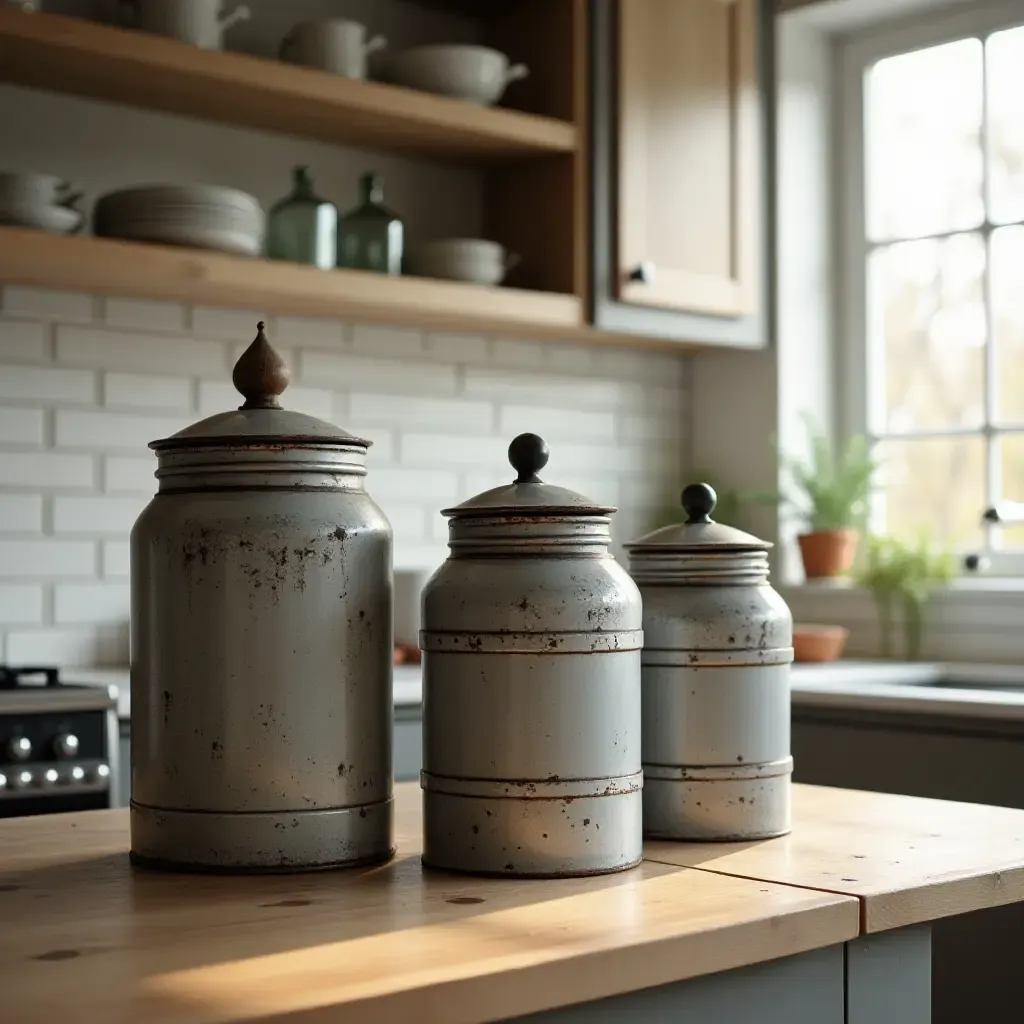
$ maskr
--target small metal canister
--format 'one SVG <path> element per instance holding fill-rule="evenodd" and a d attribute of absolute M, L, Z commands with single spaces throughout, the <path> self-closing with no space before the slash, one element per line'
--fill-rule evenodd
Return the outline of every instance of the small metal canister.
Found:
<path fill-rule="evenodd" d="M 684 840 L 744 840 L 779 836 L 789 831 L 792 763 L 790 752 L 790 666 L 793 659 L 791 614 L 786 604 L 768 583 L 768 542 L 710 519 L 717 498 L 711 486 L 697 483 L 686 488 L 681 497 L 688 521 L 660 529 L 627 546 L 630 571 L 644 598 L 643 707 L 644 832 L 651 837 Z"/>
<path fill-rule="evenodd" d="M 640 698 L 641 600 L 636 586 L 610 554 L 609 514 L 615 511 L 572 491 L 541 482 L 537 474 L 548 461 L 548 447 L 534 434 L 517 436 L 508 451 L 517 479 L 448 510 L 450 556 L 426 584 L 422 599 L 422 631 L 424 706 L 424 863 L 436 867 L 480 874 L 551 877 L 610 873 L 636 866 L 642 855 L 642 776 L 640 760 Z"/>
<path fill-rule="evenodd" d="M 171 867 L 230 870 L 294 870 L 380 861 L 393 854 L 392 763 L 392 546 L 390 525 L 364 489 L 367 442 L 314 417 L 283 410 L 277 399 L 289 382 L 287 368 L 265 339 L 262 322 L 256 339 L 234 366 L 233 382 L 247 401 L 236 411 L 215 415 L 151 446 L 157 452 L 159 491 L 135 524 L 131 537 L 132 633 L 132 758 L 131 849 L 134 860 Z"/>

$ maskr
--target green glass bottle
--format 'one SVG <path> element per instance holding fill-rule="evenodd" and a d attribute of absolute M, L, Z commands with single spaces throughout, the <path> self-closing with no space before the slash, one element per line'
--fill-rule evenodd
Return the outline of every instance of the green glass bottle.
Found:
<path fill-rule="evenodd" d="M 342 221 L 339 265 L 347 268 L 369 270 L 395 275 L 400 274 L 403 254 L 404 228 L 401 219 L 383 205 L 383 182 L 380 176 L 367 172 L 360 177 L 360 205 L 345 215 Z"/>
<path fill-rule="evenodd" d="M 316 195 L 308 167 L 298 166 L 293 169 L 293 190 L 290 195 L 274 205 L 269 214 L 267 232 L 267 254 L 270 258 L 313 265 L 323 269 L 333 269 L 337 263 L 338 212 L 333 204 Z"/>

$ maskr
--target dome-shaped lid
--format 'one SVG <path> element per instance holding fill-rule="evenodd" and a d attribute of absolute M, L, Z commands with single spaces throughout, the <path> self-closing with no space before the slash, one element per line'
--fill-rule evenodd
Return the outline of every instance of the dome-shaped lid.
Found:
<path fill-rule="evenodd" d="M 712 547 L 722 550 L 767 550 L 773 545 L 741 530 L 716 522 L 710 517 L 717 501 L 717 494 L 709 484 L 698 483 L 685 486 L 681 496 L 682 506 L 688 517 L 685 522 L 668 525 L 652 532 L 625 546 L 627 551 L 652 548 L 680 551 Z"/>
<path fill-rule="evenodd" d="M 278 399 L 289 384 L 290 372 L 284 361 L 267 341 L 262 320 L 255 339 L 237 360 L 232 373 L 233 385 L 246 400 L 238 409 L 213 415 L 187 427 L 170 437 L 151 442 L 149 446 L 158 451 L 195 445 L 243 445 L 247 443 L 275 443 L 294 446 L 324 444 L 369 447 L 371 442 L 357 437 L 330 423 L 308 415 L 282 409 Z"/>
<path fill-rule="evenodd" d="M 509 461 L 518 474 L 514 482 L 486 491 L 452 508 L 442 510 L 443 515 L 453 517 L 484 516 L 509 516 L 604 515 L 616 512 L 615 507 L 598 505 L 591 499 L 572 490 L 545 483 L 536 475 L 549 462 L 549 448 L 542 438 L 534 434 L 526 433 L 518 436 L 510 443 L 508 450 Z"/>

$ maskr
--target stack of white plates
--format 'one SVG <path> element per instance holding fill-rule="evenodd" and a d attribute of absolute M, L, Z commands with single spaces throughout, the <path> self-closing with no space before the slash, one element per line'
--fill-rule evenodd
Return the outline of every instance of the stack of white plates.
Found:
<path fill-rule="evenodd" d="M 97 200 L 94 212 L 94 232 L 98 236 L 217 250 L 240 255 L 258 255 L 262 248 L 265 218 L 256 198 L 240 191 L 220 186 L 194 185 L 180 186 L 162 185 L 131 188 L 110 193 Z"/>

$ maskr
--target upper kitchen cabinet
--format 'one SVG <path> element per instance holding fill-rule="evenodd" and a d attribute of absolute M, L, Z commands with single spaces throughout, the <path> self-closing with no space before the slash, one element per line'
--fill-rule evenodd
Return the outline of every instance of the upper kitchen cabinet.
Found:
<path fill-rule="evenodd" d="M 767 342 L 768 259 L 767 198 L 767 33 L 762 31 L 757 0 L 594 0 L 592 12 L 592 201 L 593 229 L 592 305 L 595 325 L 606 330 L 726 346 L 759 347 Z"/>

